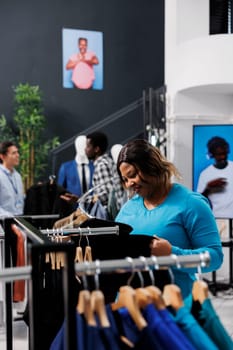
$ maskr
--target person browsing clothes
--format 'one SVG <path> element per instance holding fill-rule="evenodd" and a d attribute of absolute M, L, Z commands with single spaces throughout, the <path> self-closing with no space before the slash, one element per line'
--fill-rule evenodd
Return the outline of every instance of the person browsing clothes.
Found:
<path fill-rule="evenodd" d="M 135 235 L 140 234 L 151 235 L 151 254 L 157 256 L 199 254 L 203 252 L 208 251 L 210 255 L 210 266 L 203 268 L 203 272 L 208 272 L 216 270 L 221 266 L 223 259 L 223 255 L 219 232 L 212 212 L 208 201 L 203 195 L 192 191 L 177 182 L 172 181 L 173 177 L 180 178 L 179 173 L 175 166 L 162 155 L 159 149 L 155 147 L 145 140 L 139 139 L 127 143 L 121 150 L 118 158 L 117 169 L 124 185 L 127 189 L 131 189 L 134 193 L 133 197 L 125 203 L 116 217 L 116 221 L 130 225 L 133 229 L 131 233 Z M 183 298 L 187 297 L 191 292 L 197 269 L 173 268 L 175 282 L 181 289 Z"/>

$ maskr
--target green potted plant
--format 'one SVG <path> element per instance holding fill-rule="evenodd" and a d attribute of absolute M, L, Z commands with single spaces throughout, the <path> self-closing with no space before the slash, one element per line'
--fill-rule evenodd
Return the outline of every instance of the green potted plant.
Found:
<path fill-rule="evenodd" d="M 20 157 L 20 163 L 19 170 L 23 179 L 25 191 L 40 179 L 45 172 L 48 164 L 48 158 L 49 152 L 59 144 L 58 136 L 48 141 L 43 136 L 43 132 L 45 129 L 46 123 L 46 119 L 43 113 L 42 93 L 39 86 L 33 86 L 27 83 L 23 84 L 19 83 L 17 86 L 13 87 L 14 95 L 14 107 L 13 126 L 9 126 L 4 115 L 0 116 L 0 133 L 1 139 L 10 139 L 16 141 L 19 147 Z"/>

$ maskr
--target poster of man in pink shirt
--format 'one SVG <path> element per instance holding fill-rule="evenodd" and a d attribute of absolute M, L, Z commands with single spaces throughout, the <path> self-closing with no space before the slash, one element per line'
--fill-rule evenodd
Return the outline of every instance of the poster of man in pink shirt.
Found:
<path fill-rule="evenodd" d="M 63 29 L 63 87 L 68 88 L 75 88 L 84 90 L 93 89 L 103 89 L 102 64 L 103 61 L 102 56 L 102 33 L 100 32 L 87 31 Z M 73 48 L 75 40 L 77 47 Z M 94 49 L 88 49 L 90 45 Z"/>

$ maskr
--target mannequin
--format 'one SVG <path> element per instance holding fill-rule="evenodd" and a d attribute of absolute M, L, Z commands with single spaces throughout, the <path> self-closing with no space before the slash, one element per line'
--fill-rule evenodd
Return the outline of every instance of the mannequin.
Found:
<path fill-rule="evenodd" d="M 118 212 L 122 205 L 126 202 L 127 198 L 127 194 L 126 190 L 122 187 L 121 181 L 116 169 L 115 170 L 114 181 L 114 185 L 109 196 L 108 207 L 109 218 L 114 220 Z M 117 161 L 120 151 L 123 146 L 122 144 L 115 144 L 110 148 L 110 153 L 115 165 L 117 165 Z M 117 199 L 116 197 L 115 190 L 117 187 L 118 189 L 118 193 L 120 190 L 121 194 L 121 197 Z"/>
<path fill-rule="evenodd" d="M 88 160 L 85 150 L 86 146 L 86 135 L 79 135 L 75 140 L 74 144 L 76 152 L 75 159 L 61 164 L 58 174 L 58 184 L 62 186 L 67 189 L 67 191 L 79 197 L 90 188 L 92 187 L 92 179 L 94 167 L 92 162 Z M 86 191 L 83 191 L 82 184 L 82 164 L 86 164 L 84 165 L 86 180 L 86 184 L 87 186 Z"/>
<path fill-rule="evenodd" d="M 114 144 L 111 148 L 110 152 L 112 157 L 115 164 L 117 164 L 117 162 L 118 156 L 120 151 L 123 146 L 124 145 L 118 144 Z"/>

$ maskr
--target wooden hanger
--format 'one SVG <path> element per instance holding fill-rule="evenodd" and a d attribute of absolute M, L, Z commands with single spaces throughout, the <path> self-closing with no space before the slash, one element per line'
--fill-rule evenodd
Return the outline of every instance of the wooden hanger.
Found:
<path fill-rule="evenodd" d="M 166 306 L 172 306 L 173 309 L 176 310 L 180 309 L 184 304 L 181 292 L 181 290 L 177 285 L 173 284 L 168 284 L 167 286 L 166 284 L 163 290 L 163 294 L 162 295 L 165 302 Z"/>
<path fill-rule="evenodd" d="M 138 305 L 139 309 L 141 309 L 145 308 L 148 304 L 152 303 L 152 299 L 150 293 L 144 287 L 140 287 L 135 289 L 135 295 L 136 301 Z"/>
<path fill-rule="evenodd" d="M 194 301 L 198 301 L 202 304 L 209 296 L 209 291 L 208 286 L 206 282 L 202 280 L 198 280 L 194 281 L 192 289 L 192 296 Z"/>
<path fill-rule="evenodd" d="M 97 315 L 100 322 L 100 325 L 103 327 L 110 327 L 110 322 L 109 322 L 106 310 L 104 294 L 99 290 L 95 290 L 91 292 L 91 305 L 93 313 Z"/>
<path fill-rule="evenodd" d="M 113 311 L 117 310 L 121 308 L 127 308 L 128 311 L 134 322 L 139 330 L 141 330 L 147 326 L 147 323 L 142 314 L 136 300 L 136 293 L 134 289 L 130 286 L 121 286 L 118 295 L 118 300 L 110 305 Z"/>
<path fill-rule="evenodd" d="M 166 308 L 166 305 L 164 299 L 163 299 L 161 290 L 158 287 L 151 285 L 144 288 L 149 292 L 150 296 L 150 298 L 153 304 L 156 308 L 156 309 L 161 310 Z"/>
<path fill-rule="evenodd" d="M 55 270 L 56 266 L 56 255 L 55 254 L 57 253 L 53 252 L 50 252 L 49 254 L 50 258 L 51 268 L 53 270 Z"/>
<path fill-rule="evenodd" d="M 77 246 L 76 249 L 75 262 L 80 262 L 80 263 L 84 262 L 84 260 L 82 248 L 81 246 Z"/>
<path fill-rule="evenodd" d="M 87 245 L 85 248 L 84 259 L 84 261 L 87 261 L 92 262 L 93 261 L 92 256 L 92 251 L 91 246 Z"/>
<path fill-rule="evenodd" d="M 86 234 L 86 237 L 87 245 L 85 246 L 84 261 L 92 262 L 93 261 L 92 256 L 92 250 L 90 245 L 89 242 L 88 236 Z M 89 229 L 88 227 L 89 233 L 91 233 L 90 227 Z"/>
<path fill-rule="evenodd" d="M 136 301 L 140 309 L 142 309 L 146 307 L 146 306 L 152 302 L 151 297 L 150 299 L 150 294 L 144 287 L 144 280 L 143 275 L 140 271 L 135 272 L 137 273 L 141 284 L 141 287 L 135 289 L 135 293 Z"/>
<path fill-rule="evenodd" d="M 96 322 L 94 313 L 92 307 L 91 299 L 91 295 L 90 291 L 86 290 L 83 290 L 79 292 L 78 303 L 76 307 L 77 312 L 84 315 L 84 317 L 86 321 L 89 326 L 96 326 Z"/>

